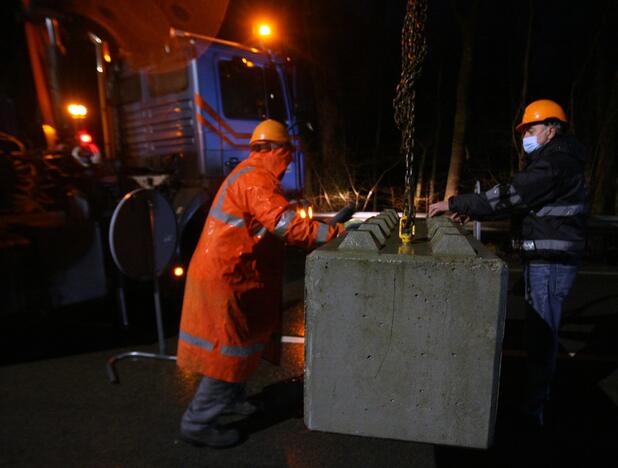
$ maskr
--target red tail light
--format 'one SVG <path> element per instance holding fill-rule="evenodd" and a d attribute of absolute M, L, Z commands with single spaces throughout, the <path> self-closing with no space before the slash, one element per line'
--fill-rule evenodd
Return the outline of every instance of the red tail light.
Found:
<path fill-rule="evenodd" d="M 79 139 L 82 144 L 88 144 L 92 143 L 93 140 L 91 135 L 85 132 L 79 134 Z"/>

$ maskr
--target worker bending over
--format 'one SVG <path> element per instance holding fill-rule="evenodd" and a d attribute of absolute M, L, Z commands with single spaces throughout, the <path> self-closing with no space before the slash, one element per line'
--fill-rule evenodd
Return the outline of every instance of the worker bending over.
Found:
<path fill-rule="evenodd" d="M 237 430 L 217 427 L 217 418 L 224 413 L 252 414 L 257 408 L 245 399 L 244 385 L 257 368 L 265 348 L 280 327 L 284 243 L 309 249 L 331 240 L 345 230 L 342 224 L 331 225 L 300 217 L 282 194 L 280 180 L 291 161 L 293 148 L 285 126 L 274 120 L 265 120 L 255 128 L 250 141 L 250 157 L 238 165 L 223 182 L 214 200 L 188 270 L 180 327 L 177 358 L 177 366 L 203 375 L 192 402 L 182 417 L 180 433 L 182 439 L 193 444 L 223 447 L 236 444 L 241 439 Z"/>

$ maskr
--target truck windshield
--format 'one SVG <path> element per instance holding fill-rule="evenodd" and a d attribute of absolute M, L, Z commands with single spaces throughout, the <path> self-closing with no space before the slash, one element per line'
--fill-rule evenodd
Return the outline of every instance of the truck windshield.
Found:
<path fill-rule="evenodd" d="M 223 60 L 219 62 L 219 69 L 223 112 L 226 117 L 234 119 L 251 120 L 259 120 L 271 118 L 284 122 L 288 119 L 285 110 L 284 98 L 280 80 L 274 65 L 260 66 L 239 58 L 231 60 Z"/>

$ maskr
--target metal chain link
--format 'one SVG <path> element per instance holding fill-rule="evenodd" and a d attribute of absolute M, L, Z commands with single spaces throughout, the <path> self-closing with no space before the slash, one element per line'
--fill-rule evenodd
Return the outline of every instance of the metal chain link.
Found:
<path fill-rule="evenodd" d="M 402 33 L 402 67 L 400 81 L 397 86 L 394 101 L 394 115 L 395 121 L 402 135 L 400 150 L 405 159 L 406 169 L 404 181 L 405 187 L 403 203 L 403 216 L 404 224 L 400 229 L 400 237 L 404 238 L 401 232 L 407 233 L 408 242 L 412 235 L 414 221 L 413 206 L 413 188 L 414 176 L 413 172 L 414 152 L 414 137 L 416 80 L 422 71 L 422 64 L 427 53 L 427 44 L 424 32 L 427 14 L 427 0 L 408 0 Z"/>

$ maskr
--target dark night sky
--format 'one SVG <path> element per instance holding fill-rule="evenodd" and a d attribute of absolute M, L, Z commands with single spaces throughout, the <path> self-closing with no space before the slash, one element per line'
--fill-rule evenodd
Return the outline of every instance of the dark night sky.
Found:
<path fill-rule="evenodd" d="M 529 17 L 532 21 L 527 101 L 542 98 L 554 99 L 563 105 L 569 115 L 571 87 L 577 81 L 573 96 L 575 131 L 588 146 L 594 145 L 609 96 L 613 76 L 618 69 L 618 52 L 612 44 L 618 44 L 618 8 L 614 0 L 596 0 L 584 2 L 505 0 L 500 2 L 480 0 L 474 39 L 472 80 L 470 85 L 468 147 L 471 156 L 464 175 L 472 183 L 474 179 L 496 173 L 508 171 L 513 155 L 511 129 L 519 103 L 523 78 L 523 64 Z M 265 3 L 273 13 L 285 19 L 284 27 L 294 56 L 303 58 L 312 67 L 319 69 L 328 67 L 335 82 L 329 87 L 343 113 L 346 131 L 345 137 L 352 159 L 362 160 L 375 147 L 375 131 L 379 108 L 383 113 L 381 151 L 387 167 L 398 152 L 398 132 L 394 125 L 392 103 L 400 69 L 400 34 L 406 2 L 402 0 L 384 2 L 376 0 L 303 1 L 291 2 L 273 0 Z M 471 1 L 430 0 L 426 31 L 429 51 L 418 87 L 417 137 L 430 153 L 437 144 L 439 156 L 439 171 L 447 171 L 462 35 L 453 9 L 464 14 Z M 233 3 L 221 34 L 230 34 L 241 29 L 239 19 L 249 14 L 258 2 L 238 1 Z M 436 142 L 435 132 L 438 116 L 441 121 L 442 132 Z M 306 41 L 314 41 L 313 55 L 307 56 Z M 437 81 L 441 74 L 439 102 Z"/>
<path fill-rule="evenodd" d="M 470 178 L 476 169 L 494 164 L 493 170 L 503 170 L 511 148 L 511 127 L 521 91 L 523 59 L 529 13 L 533 14 L 528 100 L 545 97 L 557 100 L 570 112 L 569 97 L 573 83 L 579 79 L 574 95 L 576 130 L 585 143 L 593 144 L 602 113 L 598 108 L 608 101 L 612 78 L 618 66 L 617 7 L 614 0 L 595 0 L 584 2 L 506 0 L 501 2 L 481 0 L 475 38 L 469 113 Z M 301 71 L 305 73 L 305 100 L 315 99 L 309 76 L 322 76 L 325 80 L 325 89 L 340 110 L 344 123 L 344 136 L 349 160 L 362 160 L 375 148 L 377 122 L 381 114 L 380 152 L 386 164 L 398 157 L 398 134 L 393 122 L 392 98 L 399 78 L 401 29 L 406 0 L 343 0 L 335 1 L 232 0 L 219 36 L 244 42 L 248 36 L 250 18 L 262 12 L 279 18 L 279 28 L 291 55 L 298 59 Z M 438 147 L 441 172 L 447 168 L 462 36 L 453 10 L 463 11 L 472 1 L 429 0 L 427 31 L 429 52 L 418 88 L 417 133 L 419 140 L 430 152 Z M 27 58 L 21 25 L 16 22 L 18 1 L 3 2 L 0 44 L 4 72 L 0 82 L 0 98 L 12 100 L 20 118 L 18 132 L 27 134 L 36 128 L 32 82 L 28 74 Z M 437 142 L 434 133 L 439 116 L 442 131 Z M 86 61 L 90 56 L 82 51 L 76 60 Z"/>

